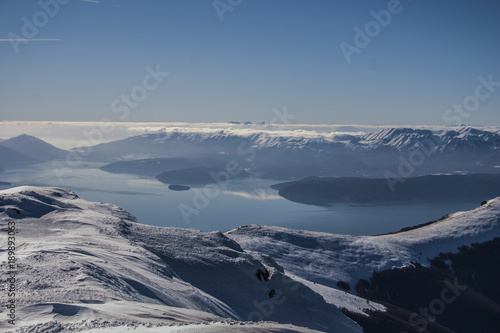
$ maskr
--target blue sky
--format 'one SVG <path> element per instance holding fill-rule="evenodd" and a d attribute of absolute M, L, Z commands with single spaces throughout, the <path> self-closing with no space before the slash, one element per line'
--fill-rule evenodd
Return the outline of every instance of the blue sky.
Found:
<path fill-rule="evenodd" d="M 42 0 L 41 3 L 58 4 L 58 13 L 49 17 L 38 1 L 0 0 L 0 120 L 37 120 L 98 121 L 105 118 L 115 121 L 185 121 L 189 122 L 268 121 L 273 117 L 273 109 L 286 107 L 296 123 L 434 125 L 462 123 L 478 125 L 500 125 L 500 86 L 479 87 L 482 98 L 473 97 L 482 81 L 500 82 L 500 2 L 496 0 L 465 1 L 461 0 L 396 1 L 264 0 L 219 0 L 219 14 L 212 0 L 103 0 L 97 1 L 65 0 Z M 348 63 L 339 45 L 343 42 L 355 47 L 355 26 L 366 32 L 367 25 L 374 29 L 368 45 L 358 48 Z M 376 22 L 371 12 L 388 11 L 396 7 L 385 27 Z M 149 90 L 144 88 L 144 78 L 157 67 L 168 74 L 158 82 L 146 77 Z M 127 105 L 122 97 L 133 92 L 138 99 Z M 453 109 L 453 104 L 469 103 L 469 111 Z M 28 43 L 12 43 L 11 38 L 28 38 Z M 27 23 L 35 25 L 36 33 L 24 27 Z"/>

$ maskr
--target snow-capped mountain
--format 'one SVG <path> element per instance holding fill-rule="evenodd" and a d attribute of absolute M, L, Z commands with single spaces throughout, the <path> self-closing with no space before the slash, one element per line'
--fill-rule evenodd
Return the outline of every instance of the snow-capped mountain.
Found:
<path fill-rule="evenodd" d="M 299 332 L 324 331 L 361 332 L 360 327 L 304 284 L 289 277 L 272 258 L 244 250 L 235 242 L 220 232 L 204 233 L 195 230 L 153 227 L 137 223 L 133 216 L 113 205 L 85 201 L 69 191 L 57 188 L 19 187 L 0 192 L 1 244 L 7 244 L 9 230 L 15 230 L 16 271 L 14 284 L 15 300 L 16 326 L 9 325 L 6 307 L 1 308 L 0 326 L 3 331 L 23 327 L 38 331 L 67 331 L 129 325 L 138 327 L 224 322 L 228 325 L 244 325 L 251 332 L 253 325 L 245 321 L 273 321 L 281 324 L 267 324 L 275 331 Z M 2 275 L 12 274 L 5 264 L 9 255 L 5 248 L 1 251 Z M 9 302 L 7 294 L 2 291 L 1 298 L 2 304 Z M 255 331 L 266 331 L 264 327 L 255 326 Z"/>
<path fill-rule="evenodd" d="M 373 133 L 336 131 L 332 132 L 309 129 L 234 127 L 169 127 L 153 132 L 93 146 L 73 149 L 70 154 L 32 136 L 24 135 L 0 141 L 0 148 L 3 152 L 0 167 L 9 168 L 37 163 L 41 161 L 64 160 L 69 157 L 92 161 L 109 162 L 120 161 L 121 165 L 112 165 L 102 169 L 112 172 L 122 172 L 148 174 L 153 170 L 160 172 L 178 169 L 179 161 L 186 167 L 205 167 L 223 169 L 228 161 L 237 161 L 240 167 L 260 178 L 287 179 L 297 179 L 312 176 L 351 177 L 384 177 L 389 172 L 396 175 L 401 165 L 412 168 L 411 176 L 441 173 L 500 173 L 500 130 L 468 127 L 444 128 L 411 128 L 405 127 L 383 128 Z M 158 159 L 162 159 L 163 170 L 158 163 Z M 141 163 L 147 170 L 140 170 Z"/>
<path fill-rule="evenodd" d="M 259 177 L 268 178 L 301 178 L 309 176 L 361 176 L 382 177 L 388 171 L 395 173 L 402 160 L 414 160 L 417 166 L 411 176 L 438 173 L 450 173 L 458 171 L 473 173 L 496 173 L 500 171 L 500 132 L 496 131 L 466 127 L 447 129 L 436 129 L 402 128 L 385 128 L 373 133 L 353 132 L 321 132 L 302 130 L 279 130 L 239 128 L 167 128 L 158 132 L 132 137 L 122 140 L 98 145 L 92 148 L 88 158 L 104 161 L 129 160 L 149 158 L 181 157 L 196 158 L 210 156 L 219 160 L 236 160 L 245 168 Z"/>
<path fill-rule="evenodd" d="M 457 129 L 433 131 L 424 129 L 402 128 L 389 128 L 361 136 L 356 149 L 373 149 L 385 147 L 402 151 L 406 149 L 418 148 L 420 145 L 425 144 L 432 150 L 437 150 L 442 153 L 443 152 L 460 151 L 465 152 L 500 149 L 500 136 L 498 132 L 481 130 L 470 127 L 462 127 Z"/>
<path fill-rule="evenodd" d="M 19 187 L 0 191 L 1 244 L 7 244 L 10 230 L 15 239 L 15 269 L 2 265 L 2 276 L 14 274 L 15 282 L 9 284 L 16 296 L 1 294 L 1 303 L 15 302 L 16 328 L 23 332 L 91 331 L 98 332 L 119 332 L 129 327 L 151 332 L 168 331 L 166 325 L 178 332 L 219 332 L 233 327 L 233 331 L 252 332 L 362 332 L 361 327 L 343 314 L 348 314 L 361 322 L 390 311 L 387 316 L 393 318 L 394 306 L 367 300 L 346 291 L 375 273 L 400 268 L 431 266 L 429 260 L 443 253 L 457 253 L 461 247 L 488 242 L 500 238 L 500 198 L 489 200 L 473 211 L 455 213 L 431 224 L 397 233 L 378 236 L 348 236 L 253 225 L 240 227 L 225 234 L 218 232 L 204 233 L 190 229 L 154 227 L 138 223 L 132 215 L 114 205 L 84 201 L 72 192 L 58 188 Z M 486 299 L 472 305 L 489 318 L 498 318 L 500 307 Z M 2 307 L 0 328 L 5 331 L 14 329 L 8 321 L 8 308 Z M 425 322 L 438 332 L 450 332 L 438 322 Z M 2 264 L 12 255 L 4 248 L 0 253 Z M 468 295 L 484 297 L 469 287 Z M 473 301 L 464 297 L 460 305 Z"/>
<path fill-rule="evenodd" d="M 416 144 L 431 140 L 440 146 L 449 146 L 448 150 L 474 146 L 478 148 L 485 146 L 494 149 L 500 147 L 500 132 L 469 127 L 463 127 L 444 130 L 434 130 L 411 128 L 386 128 L 372 133 L 356 132 L 321 132 L 301 130 L 286 130 L 215 128 L 186 128 L 172 127 L 153 133 L 140 135 L 109 143 L 105 143 L 95 147 L 94 152 L 111 153 L 110 147 L 124 149 L 127 145 L 148 147 L 153 152 L 159 148 L 167 149 L 175 143 L 181 145 L 199 145 L 216 146 L 214 149 L 231 147 L 234 151 L 240 144 L 245 143 L 249 146 L 261 149 L 269 148 L 298 150 L 303 149 L 318 150 L 342 146 L 355 150 L 360 149 L 372 149 L 384 147 L 400 150 L 407 148 L 413 148 Z"/>

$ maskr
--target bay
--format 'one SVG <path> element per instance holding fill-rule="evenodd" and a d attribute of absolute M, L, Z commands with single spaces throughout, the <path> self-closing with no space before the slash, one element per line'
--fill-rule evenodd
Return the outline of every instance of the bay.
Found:
<path fill-rule="evenodd" d="M 469 210 L 479 205 L 479 202 L 442 203 L 363 206 L 358 205 L 338 204 L 331 207 L 318 207 L 292 202 L 280 197 L 276 191 L 270 188 L 276 181 L 256 179 L 240 180 L 232 180 L 222 187 L 215 185 L 183 191 L 173 191 L 155 178 L 124 174 L 113 174 L 100 170 L 101 163 L 88 163 L 75 168 L 71 168 L 54 170 L 49 163 L 44 163 L 17 170 L 7 170 L 0 175 L 2 181 L 12 182 L 12 186 L 0 186 L 0 189 L 23 185 L 52 186 L 68 188 L 86 200 L 112 203 L 135 215 L 140 223 L 158 226 L 192 228 L 207 231 L 219 230 L 224 232 L 243 225 L 252 224 L 270 225 L 297 229 L 344 234 L 363 235 L 372 235 L 396 231 L 402 228 L 436 220 L 446 214 L 458 211 Z"/>

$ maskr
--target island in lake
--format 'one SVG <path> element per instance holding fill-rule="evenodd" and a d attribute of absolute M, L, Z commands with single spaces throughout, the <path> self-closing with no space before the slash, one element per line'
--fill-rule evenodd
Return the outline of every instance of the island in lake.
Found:
<path fill-rule="evenodd" d="M 167 187 L 171 190 L 176 191 L 185 191 L 190 190 L 190 186 L 182 185 L 170 185 Z"/>

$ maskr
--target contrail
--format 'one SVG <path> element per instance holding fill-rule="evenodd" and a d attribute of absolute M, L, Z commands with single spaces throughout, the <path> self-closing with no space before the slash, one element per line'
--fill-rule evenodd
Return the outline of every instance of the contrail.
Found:
<path fill-rule="evenodd" d="M 22 39 L 17 38 L 14 38 L 10 39 L 0 39 L 0 42 L 21 41 L 60 41 L 63 39 L 26 39 L 22 38 Z"/>

